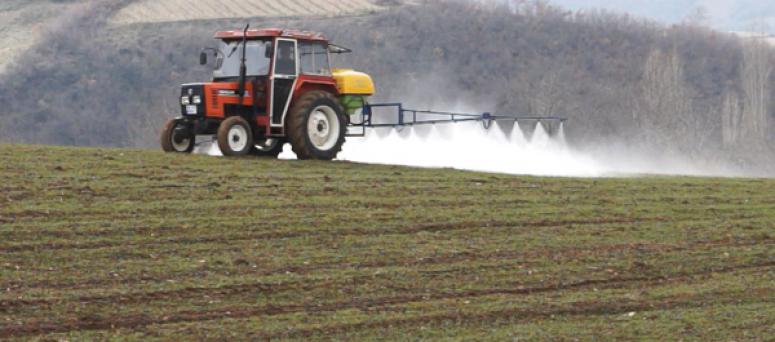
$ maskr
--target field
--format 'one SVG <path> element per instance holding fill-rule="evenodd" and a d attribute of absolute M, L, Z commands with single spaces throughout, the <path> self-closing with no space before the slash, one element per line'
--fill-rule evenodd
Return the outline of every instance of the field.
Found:
<path fill-rule="evenodd" d="M 294 17 L 317 16 L 328 17 L 346 15 L 362 14 L 381 9 L 370 0 L 216 0 L 200 0 L 195 2 L 176 0 L 137 0 L 118 12 L 114 17 L 113 22 L 121 24 L 176 21 L 228 18 L 264 17 Z"/>
<path fill-rule="evenodd" d="M 732 32 L 736 35 L 742 38 L 747 38 L 745 39 L 753 40 L 762 41 L 772 45 L 775 46 L 775 35 L 764 35 L 760 33 L 746 32 Z"/>
<path fill-rule="evenodd" d="M 55 2 L 44 0 L 3 0 L 0 4 L 0 75 L 5 71 L 9 63 L 14 62 L 19 55 L 36 44 L 44 32 L 45 25 L 81 1 Z"/>
<path fill-rule="evenodd" d="M 331 17 L 368 14 L 385 8 L 370 0 L 208 0 L 191 1 L 170 0 L 132 0 L 127 6 L 115 12 L 112 16 L 110 22 L 117 25 L 129 24 L 217 19 L 226 18 L 279 18 Z M 24 52 L 36 46 L 48 30 L 74 30 L 74 24 L 70 18 L 87 9 L 86 0 L 2 0 L 0 4 L 0 74 L 5 72 L 11 63 L 16 62 Z"/>
<path fill-rule="evenodd" d="M 149 151 L 0 145 L 0 297 L 0 339 L 76 340 L 321 339 L 367 340 L 386 339 L 512 340 L 531 339 L 587 340 L 614 339 L 737 341 L 766 341 L 775 337 L 774 180 L 679 178 L 590 179 L 539 178 L 345 163 L 282 161 L 170 155 Z"/>

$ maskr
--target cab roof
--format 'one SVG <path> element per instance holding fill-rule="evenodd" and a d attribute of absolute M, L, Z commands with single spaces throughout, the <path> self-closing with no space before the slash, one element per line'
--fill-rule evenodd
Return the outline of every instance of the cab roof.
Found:
<path fill-rule="evenodd" d="M 245 35 L 248 40 L 254 39 L 279 37 L 284 38 L 289 38 L 303 40 L 319 41 L 328 42 L 327 38 L 321 33 L 309 31 L 292 30 L 275 28 L 265 28 L 261 29 L 249 29 Z M 243 30 L 230 30 L 228 31 L 220 31 L 215 34 L 215 38 L 227 40 L 236 39 L 243 39 Z"/>

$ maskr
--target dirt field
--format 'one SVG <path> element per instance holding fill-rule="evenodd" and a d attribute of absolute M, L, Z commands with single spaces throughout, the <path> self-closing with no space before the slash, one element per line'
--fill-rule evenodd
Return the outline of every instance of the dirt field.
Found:
<path fill-rule="evenodd" d="M 374 4 L 371 0 L 206 0 L 191 1 L 170 0 L 136 0 L 114 14 L 110 22 L 114 24 L 125 24 L 218 19 L 223 18 L 268 17 L 333 17 L 345 15 L 359 15 L 381 10 L 385 8 Z M 4 73 L 10 65 L 26 51 L 35 46 L 46 30 L 56 26 L 56 21 L 66 21 L 72 15 L 71 11 L 88 2 L 87 0 L 2 0 L 0 4 L 0 74 Z"/>
<path fill-rule="evenodd" d="M 278 17 L 333 16 L 359 14 L 382 9 L 370 0 L 227 0 L 200 0 L 196 2 L 176 0 L 137 0 L 117 13 L 112 21 L 119 24 L 153 22 L 178 21 L 209 19 L 253 17 Z"/>
<path fill-rule="evenodd" d="M 775 181 L 684 178 L 599 179 L 548 179 L 343 163 L 281 161 L 164 155 L 159 152 L 0 145 L 0 301 L 0 340 L 198 340 L 329 339 L 366 340 L 388 339 L 511 340 L 521 339 L 766 341 L 775 336 L 775 209 Z"/>
<path fill-rule="evenodd" d="M 745 38 L 750 40 L 754 40 L 763 41 L 772 45 L 775 46 L 775 35 L 768 35 L 759 33 L 747 32 L 734 32 L 734 34 L 742 38 Z"/>

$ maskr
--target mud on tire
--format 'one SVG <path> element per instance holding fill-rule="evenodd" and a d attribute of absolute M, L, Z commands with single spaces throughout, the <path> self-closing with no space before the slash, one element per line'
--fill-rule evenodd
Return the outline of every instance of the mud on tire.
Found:
<path fill-rule="evenodd" d="M 331 160 L 335 158 L 344 144 L 347 127 L 344 108 L 339 101 L 333 94 L 323 91 L 310 91 L 299 98 L 289 112 L 286 124 L 287 135 L 294 151 L 299 159 Z"/>
<path fill-rule="evenodd" d="M 217 132 L 217 139 L 219 148 L 224 156 L 244 156 L 250 153 L 254 147 L 253 140 L 252 129 L 250 125 L 244 118 L 238 116 L 234 116 L 228 118 L 221 123 Z"/>

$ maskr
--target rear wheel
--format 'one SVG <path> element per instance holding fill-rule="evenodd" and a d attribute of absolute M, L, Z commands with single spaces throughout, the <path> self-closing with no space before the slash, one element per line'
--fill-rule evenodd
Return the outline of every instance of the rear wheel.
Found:
<path fill-rule="evenodd" d="M 277 158 L 282 152 L 284 146 L 286 142 L 285 139 L 275 138 L 268 138 L 260 141 L 256 141 L 252 150 L 251 149 L 251 154 L 260 157 L 266 157 Z"/>
<path fill-rule="evenodd" d="M 195 137 L 189 124 L 179 119 L 170 119 L 164 124 L 161 134 L 161 146 L 164 151 L 170 153 L 190 153 L 193 151 L 195 144 Z"/>
<path fill-rule="evenodd" d="M 343 108 L 337 98 L 325 91 L 311 91 L 301 96 L 288 115 L 287 132 L 294 151 L 299 159 L 309 159 L 330 160 L 335 159 L 345 141 L 346 127 L 346 121 Z"/>
<path fill-rule="evenodd" d="M 224 156 L 243 156 L 249 154 L 253 146 L 252 130 L 249 123 L 243 117 L 234 116 L 228 118 L 221 123 L 217 133 L 217 139 L 219 148 Z"/>

